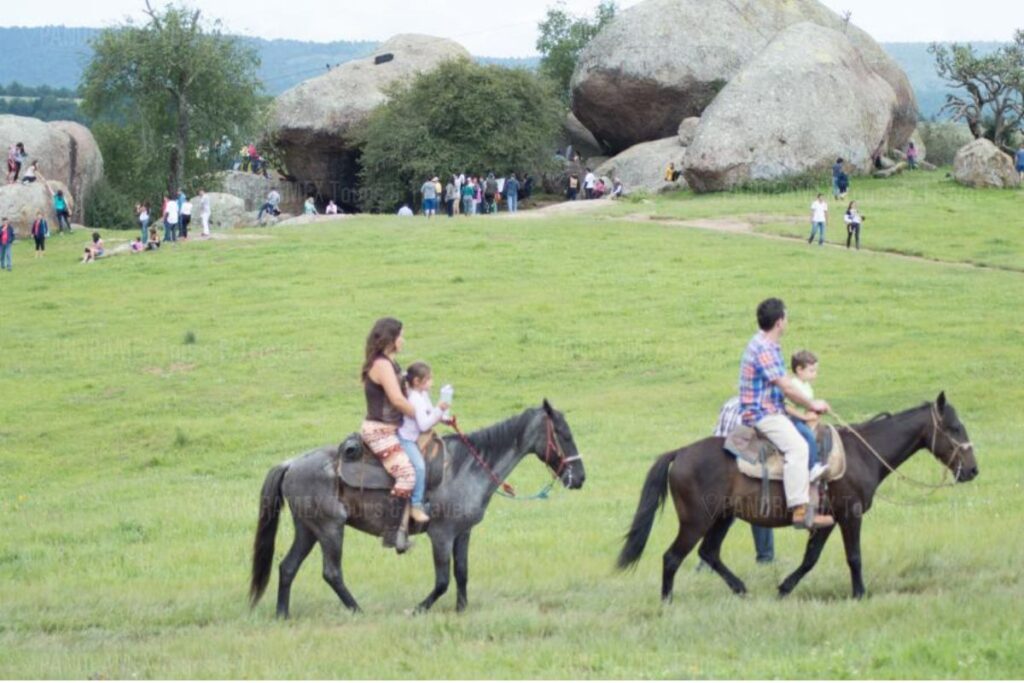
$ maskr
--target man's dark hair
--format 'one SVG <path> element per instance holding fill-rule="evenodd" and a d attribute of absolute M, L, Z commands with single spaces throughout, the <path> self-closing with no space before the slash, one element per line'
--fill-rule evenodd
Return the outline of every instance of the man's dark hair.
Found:
<path fill-rule="evenodd" d="M 763 331 L 767 332 L 772 328 L 779 319 L 783 318 L 786 314 L 785 306 L 782 300 L 775 298 L 770 298 L 761 302 L 757 309 L 757 317 L 759 328 Z"/>

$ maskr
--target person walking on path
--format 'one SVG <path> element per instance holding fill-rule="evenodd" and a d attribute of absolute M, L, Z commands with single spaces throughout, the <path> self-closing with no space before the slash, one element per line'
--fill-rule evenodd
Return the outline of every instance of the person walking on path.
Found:
<path fill-rule="evenodd" d="M 13 244 L 16 238 L 15 232 L 7 217 L 3 217 L 0 223 L 0 270 L 6 269 L 8 271 L 12 271 L 12 250 Z"/>
<path fill-rule="evenodd" d="M 48 224 L 41 210 L 37 211 L 36 217 L 32 224 L 31 233 L 35 243 L 35 257 L 38 258 L 45 256 L 45 240 L 49 233 Z"/>
<path fill-rule="evenodd" d="M 851 244 L 851 239 L 855 239 L 856 249 L 859 251 L 861 226 L 864 218 L 859 214 L 855 201 L 851 201 L 844 216 L 844 221 L 847 226 L 848 234 L 846 244 L 848 250 Z"/>
<path fill-rule="evenodd" d="M 515 173 L 511 173 L 505 184 L 505 193 L 507 204 L 508 213 L 516 213 L 518 209 L 518 202 L 520 187 L 519 181 Z"/>
<path fill-rule="evenodd" d="M 839 181 L 840 177 L 844 172 L 844 166 L 843 168 L 844 161 L 840 156 L 833 165 L 832 168 L 832 189 L 834 198 L 838 199 L 840 195 L 840 190 Z"/>
<path fill-rule="evenodd" d="M 811 206 L 811 224 L 812 228 L 811 233 L 808 239 L 808 244 L 812 244 L 816 234 L 818 234 L 819 240 L 819 246 L 823 246 L 828 216 L 828 204 L 823 200 L 823 196 L 820 192 Z"/>

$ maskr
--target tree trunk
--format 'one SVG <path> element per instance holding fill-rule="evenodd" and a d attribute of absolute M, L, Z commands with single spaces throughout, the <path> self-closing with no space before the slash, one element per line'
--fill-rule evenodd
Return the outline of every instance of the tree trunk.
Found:
<path fill-rule="evenodd" d="M 187 94 L 180 90 L 177 95 L 177 123 L 175 147 L 171 162 L 172 168 L 173 185 L 171 189 L 172 196 L 176 196 L 179 190 L 183 189 L 185 174 L 185 163 L 188 146 L 189 130 L 189 112 Z"/>

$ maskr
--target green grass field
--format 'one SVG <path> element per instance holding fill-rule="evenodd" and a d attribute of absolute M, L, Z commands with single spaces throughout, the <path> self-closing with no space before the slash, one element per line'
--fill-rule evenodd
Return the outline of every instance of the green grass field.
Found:
<path fill-rule="evenodd" d="M 0 678 L 1019 678 L 1023 671 L 1024 549 L 1021 545 L 1024 376 L 1024 242 L 1019 221 L 1021 193 L 969 193 L 950 186 L 938 173 L 882 182 L 854 180 L 865 215 L 864 247 L 924 255 L 930 262 L 877 252 L 811 248 L 805 243 L 687 229 L 672 223 L 628 220 L 635 213 L 670 218 L 767 216 L 758 231 L 802 234 L 809 193 L 697 197 L 686 194 L 612 206 L 602 212 L 537 220 L 356 218 L 304 228 L 239 231 L 236 239 L 199 242 L 77 266 L 85 234 L 52 239 L 47 258 L 33 261 L 28 240 L 16 244 L 13 273 L 1 273 L 0 362 Z M 740 599 L 688 557 L 677 578 L 675 604 L 659 606 L 660 556 L 675 533 L 674 514 L 662 516 L 636 573 L 617 575 L 611 568 L 653 457 L 707 434 L 735 385 L 739 355 L 752 332 L 757 301 L 773 295 L 786 299 L 792 320 L 783 351 L 811 348 L 823 359 L 817 390 L 848 421 L 913 406 L 945 390 L 970 431 L 982 471 L 977 481 L 929 495 L 890 478 L 865 521 L 862 546 L 868 598 L 853 603 L 841 540 L 834 534 L 818 566 L 785 602 L 775 598 L 775 585 L 799 563 L 805 534 L 779 530 L 774 565 L 756 566 L 748 527 L 739 522 L 726 542 L 723 558 L 747 583 L 751 595 Z M 434 585 L 427 539 L 400 558 L 357 531 L 346 534 L 345 579 L 366 612 L 350 616 L 320 577 L 319 551 L 312 553 L 294 585 L 291 622 L 273 618 L 273 591 L 250 613 L 246 593 L 259 487 L 271 465 L 356 429 L 364 408 L 358 374 L 365 333 L 384 314 L 406 322 L 407 349 L 400 361 L 429 360 L 438 382 L 456 385 L 456 411 L 464 428 L 485 427 L 548 398 L 565 412 L 586 459 L 587 485 L 540 502 L 494 500 L 470 547 L 469 610 L 454 613 L 454 587 L 427 616 L 406 614 Z M 531 457 L 511 478 L 527 494 L 547 480 L 543 467 Z M 939 482 L 942 467 L 922 451 L 903 470 L 917 479 Z M 279 557 L 290 543 L 290 522 L 278 534 Z M 840 239 L 840 213 L 834 210 L 829 238 Z"/>

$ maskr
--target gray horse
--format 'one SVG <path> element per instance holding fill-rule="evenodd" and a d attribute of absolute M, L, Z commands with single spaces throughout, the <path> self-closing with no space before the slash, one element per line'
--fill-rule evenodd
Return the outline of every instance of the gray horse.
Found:
<path fill-rule="evenodd" d="M 527 454 L 535 453 L 568 489 L 579 489 L 585 481 L 584 467 L 570 429 L 562 413 L 553 409 L 545 398 L 541 407 L 528 409 L 520 415 L 468 435 L 472 449 L 452 434 L 443 438 L 449 454 L 443 482 L 427 494 L 432 520 L 424 525 L 412 525 L 410 533 L 427 533 L 431 541 L 436 575 L 434 589 L 418 606 L 418 611 L 428 610 L 448 589 L 454 552 L 458 612 L 467 605 L 468 547 L 472 528 L 483 519 L 485 510 L 498 486 Z M 317 542 L 323 554 L 323 577 L 347 608 L 354 611 L 361 609 L 343 582 L 341 563 L 344 527 L 348 525 L 377 537 L 395 528 L 404 508 L 404 501 L 392 497 L 387 490 L 374 490 L 351 487 L 343 483 L 337 473 L 339 447 L 325 446 L 278 465 L 268 472 L 262 489 L 258 524 L 254 542 L 250 603 L 254 608 L 269 584 L 279 514 L 283 501 L 287 499 L 295 527 L 294 543 L 279 566 L 277 616 L 288 618 L 291 585 L 301 564 Z"/>

